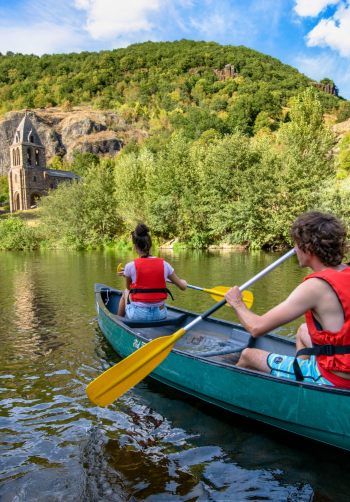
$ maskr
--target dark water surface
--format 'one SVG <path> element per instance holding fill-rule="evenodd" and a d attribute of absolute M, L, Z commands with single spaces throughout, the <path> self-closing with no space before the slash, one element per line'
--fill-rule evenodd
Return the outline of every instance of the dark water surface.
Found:
<path fill-rule="evenodd" d="M 40 253 L 0 253 L 0 318 L 1 366 L 0 397 L 1 469 L 0 502 L 113 501 L 309 501 L 324 502 L 350 500 L 349 454 L 282 433 L 199 402 L 147 379 L 107 409 L 92 406 L 85 394 L 85 386 L 118 359 L 99 331 L 95 318 L 93 282 L 101 282 L 121 288 L 124 282 L 115 275 L 117 262 L 130 260 L 130 255 L 111 252 L 80 253 L 59 251 Z M 193 284 L 205 287 L 221 285 L 241 284 L 278 257 L 264 253 L 184 252 L 164 257 L 175 265 L 176 272 Z M 260 313 L 280 301 L 298 284 L 305 272 L 298 268 L 296 259 L 292 258 L 251 288 L 255 296 L 254 311 Z M 189 290 L 184 293 L 175 290 L 175 304 L 199 312 L 205 310 L 214 303 L 206 294 Z M 280 329 L 285 336 L 294 336 L 297 322 Z M 224 306 L 216 315 L 232 320 L 232 311 Z"/>

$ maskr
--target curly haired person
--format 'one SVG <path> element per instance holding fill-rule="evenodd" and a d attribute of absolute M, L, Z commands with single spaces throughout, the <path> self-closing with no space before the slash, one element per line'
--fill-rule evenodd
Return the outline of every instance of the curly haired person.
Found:
<path fill-rule="evenodd" d="M 305 322 L 299 328 L 296 338 L 296 357 L 281 355 L 254 348 L 245 348 L 236 366 L 259 370 L 280 377 L 301 381 L 350 389 L 350 267 L 343 262 L 345 252 L 346 232 L 344 224 L 333 214 L 312 211 L 300 215 L 292 225 L 291 233 L 300 267 L 310 267 L 312 272 L 304 278 L 303 282 L 281 303 L 264 314 L 259 316 L 247 309 L 237 286 L 231 289 L 226 296 L 226 300 L 234 309 L 240 321 L 254 339 L 268 332 L 305 314 Z"/>

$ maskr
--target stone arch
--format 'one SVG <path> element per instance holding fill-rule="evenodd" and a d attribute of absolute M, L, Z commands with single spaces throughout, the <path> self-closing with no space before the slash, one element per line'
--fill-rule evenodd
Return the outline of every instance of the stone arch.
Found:
<path fill-rule="evenodd" d="M 31 148 L 27 148 L 27 162 L 29 166 L 32 166 L 32 152 Z"/>
<path fill-rule="evenodd" d="M 16 150 L 13 150 L 12 153 L 12 162 L 13 166 L 17 165 L 16 162 L 17 159 Z"/>
<path fill-rule="evenodd" d="M 30 196 L 30 207 L 35 206 L 37 205 L 37 201 L 41 198 L 41 195 L 39 193 L 35 192 L 33 192 Z"/>
<path fill-rule="evenodd" d="M 14 194 L 13 201 L 13 210 L 16 211 L 20 210 L 21 209 L 20 200 L 20 195 L 18 192 Z"/>
<path fill-rule="evenodd" d="M 31 130 L 29 131 L 27 137 L 27 141 L 30 143 L 34 143 L 34 138 L 33 129 L 29 129 Z"/>
<path fill-rule="evenodd" d="M 20 165 L 20 151 L 18 147 L 16 150 L 17 164 L 15 165 Z"/>

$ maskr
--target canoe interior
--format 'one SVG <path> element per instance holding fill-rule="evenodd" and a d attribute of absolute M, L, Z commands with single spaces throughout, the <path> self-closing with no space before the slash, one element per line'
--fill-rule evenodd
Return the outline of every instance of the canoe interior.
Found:
<path fill-rule="evenodd" d="M 169 386 L 224 409 L 268 424 L 290 432 L 350 451 L 349 417 L 350 413 L 350 391 L 308 382 L 298 382 L 269 374 L 236 366 L 241 352 L 249 343 L 251 335 L 239 324 L 210 317 L 200 321 L 178 340 L 174 349 L 154 370 L 150 376 Z M 166 321 L 150 322 L 135 322 L 116 315 L 122 292 L 102 284 L 95 284 L 95 290 L 98 321 L 103 333 L 116 352 L 123 357 L 127 357 L 149 340 L 172 334 L 195 319 L 200 314 L 169 306 Z M 256 340 L 255 347 L 271 352 L 295 356 L 295 342 L 289 339 L 270 333 Z"/>
<path fill-rule="evenodd" d="M 251 340 L 249 333 L 242 327 L 237 324 L 211 317 L 203 320 L 189 330 L 176 344 L 175 349 L 184 352 L 189 353 L 194 356 L 228 364 L 234 364 L 238 361 L 241 351 L 249 345 L 270 352 L 289 355 L 295 355 L 295 345 L 293 341 L 273 334 L 268 334 L 256 340 Z M 117 315 L 118 307 L 122 292 L 102 285 L 96 285 L 95 292 L 100 295 L 102 301 L 106 308 L 112 315 L 113 320 L 129 329 L 140 337 L 150 340 L 162 336 L 171 335 L 178 329 L 188 324 L 200 314 L 193 313 L 167 305 L 168 315 L 166 320 L 149 322 L 132 321 Z"/>

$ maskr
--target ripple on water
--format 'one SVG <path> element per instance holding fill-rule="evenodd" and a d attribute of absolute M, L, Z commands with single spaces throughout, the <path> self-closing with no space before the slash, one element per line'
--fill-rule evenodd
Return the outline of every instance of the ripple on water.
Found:
<path fill-rule="evenodd" d="M 180 501 L 224 501 L 265 500 L 302 502 L 310 499 L 315 485 L 321 486 L 324 479 L 331 479 L 323 493 L 337 494 L 337 502 L 341 501 L 340 494 L 348 494 L 346 483 L 346 468 L 341 469 L 342 463 L 321 461 L 314 467 L 313 456 L 287 445 L 279 454 L 280 442 L 269 441 L 268 436 L 238 422 L 237 417 L 225 420 L 221 411 L 212 414 L 206 405 L 200 406 L 184 396 L 177 398 L 175 392 L 148 382 L 142 383 L 113 405 L 105 409 L 93 406 L 85 396 L 85 386 L 89 381 L 119 359 L 96 328 L 93 291 L 93 282 L 101 282 L 122 287 L 122 282 L 115 278 L 115 266 L 118 261 L 126 262 L 131 256 L 116 257 L 114 252 L 75 253 L 64 251 L 43 253 L 2 253 L 0 263 L 0 344 L 1 384 L 0 393 L 1 474 L 0 502 L 79 502 L 140 501 L 157 502 Z M 175 263 L 177 272 L 194 284 L 206 287 L 244 282 L 272 260 L 268 255 L 193 253 L 173 255 L 168 259 Z M 259 313 L 285 297 L 300 278 L 292 260 L 252 288 L 255 300 L 254 310 Z M 176 293 L 176 305 L 201 312 L 213 305 L 210 298 L 197 292 Z M 219 315 L 232 320 L 232 311 L 223 308 Z"/>
<path fill-rule="evenodd" d="M 245 469 L 233 463 L 225 450 L 218 446 L 203 446 L 196 444 L 197 435 L 190 434 L 181 428 L 176 428 L 163 416 L 129 397 L 119 407 L 119 414 L 124 415 L 124 430 L 106 432 L 103 426 L 103 421 L 89 431 L 89 438 L 82 452 L 83 463 L 87 472 L 87 490 L 98 500 L 120 500 L 116 496 L 124 500 L 151 501 L 162 501 L 208 500 L 212 501 L 253 500 L 310 501 L 313 493 L 311 486 L 305 482 L 290 486 L 282 481 L 281 470 Z"/>

